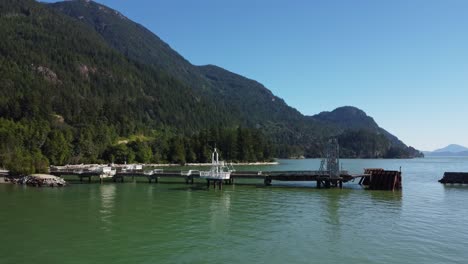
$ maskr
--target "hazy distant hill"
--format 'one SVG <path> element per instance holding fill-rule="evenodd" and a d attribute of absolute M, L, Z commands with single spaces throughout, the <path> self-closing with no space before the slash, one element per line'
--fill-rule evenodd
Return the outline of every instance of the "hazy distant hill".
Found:
<path fill-rule="evenodd" d="M 429 151 L 424 152 L 425 155 L 430 156 L 468 156 L 468 148 L 465 147 L 460 145 L 455 144 L 451 144 L 446 147 L 429 152 Z"/>
<path fill-rule="evenodd" d="M 430 157 L 455 157 L 468 156 L 468 151 L 463 151 L 461 152 L 424 152 L 424 155 Z"/>
<path fill-rule="evenodd" d="M 451 144 L 446 147 L 432 151 L 435 152 L 449 152 L 456 153 L 461 152 L 468 151 L 468 148 L 465 147 L 460 145 L 455 144 Z"/>

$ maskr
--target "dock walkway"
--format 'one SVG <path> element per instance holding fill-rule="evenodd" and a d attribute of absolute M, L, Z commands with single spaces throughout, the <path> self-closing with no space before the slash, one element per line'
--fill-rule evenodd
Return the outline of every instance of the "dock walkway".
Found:
<path fill-rule="evenodd" d="M 318 182 L 317 187 L 328 187 L 332 185 L 342 186 L 343 183 L 364 177 L 370 177 L 370 174 L 351 175 L 346 171 L 341 171 L 339 177 L 334 178 L 330 178 L 326 171 L 237 171 L 232 172 L 229 180 L 224 180 L 225 183 L 229 184 L 233 184 L 235 180 L 246 179 L 259 179 L 264 181 L 265 185 L 271 185 L 272 181 L 313 181 Z M 118 172 L 111 178 L 115 182 L 124 182 L 125 177 L 134 179 L 135 177 L 146 178 L 150 182 L 158 182 L 160 178 L 178 178 L 185 179 L 186 183 L 193 183 L 195 179 L 200 179 L 200 171 L 194 170 L 187 171 L 171 170 L 157 170 L 149 172 L 139 171 L 130 171 Z M 80 181 L 88 180 L 90 183 L 93 176 L 98 177 L 102 174 L 96 171 L 70 170 L 55 170 L 50 172 L 51 175 L 63 177 L 64 176 L 75 176 L 79 177 Z"/>

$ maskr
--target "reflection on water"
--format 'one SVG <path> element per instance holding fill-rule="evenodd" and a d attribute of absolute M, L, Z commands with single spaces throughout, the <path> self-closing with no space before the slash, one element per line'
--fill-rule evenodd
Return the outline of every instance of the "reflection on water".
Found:
<path fill-rule="evenodd" d="M 220 192 L 215 194 L 220 196 L 215 198 L 217 199 L 212 199 L 210 205 L 210 228 L 212 232 L 215 232 L 221 229 L 219 228 L 224 226 L 228 225 L 229 220 L 230 216 L 231 200 L 231 194 L 228 192 Z"/>
<path fill-rule="evenodd" d="M 459 185 L 443 185 L 437 182 L 445 171 L 468 171 L 468 159 L 442 159 L 388 160 L 346 160 L 345 167 L 361 172 L 363 167 L 380 167 L 388 169 L 403 167 L 403 192 L 365 191 L 356 183 L 347 183 L 345 189 L 316 189 L 314 183 L 278 183 L 271 187 L 260 187 L 245 184 L 226 187 L 222 190 L 207 190 L 204 184 L 188 186 L 183 183 L 163 184 L 77 184 L 64 189 L 42 189 L 14 186 L 0 186 L 0 235 L 0 251 L 10 253 L 1 255 L 0 263 L 50 263 L 57 259 L 62 263 L 137 263 L 362 263 L 467 263 L 468 229 L 466 228 L 468 187 Z M 314 170 L 317 164 L 316 160 L 294 160 L 282 165 L 255 170 Z M 28 248 L 28 254 L 24 253 L 17 248 Z M 50 245 L 58 245 L 51 254 Z"/>
<path fill-rule="evenodd" d="M 113 184 L 107 185 L 108 184 L 104 185 L 101 185 L 99 189 L 100 189 L 100 195 L 101 193 L 100 202 L 101 200 L 100 218 L 102 223 L 101 228 L 106 231 L 111 231 L 112 229 L 112 220 L 113 212 L 115 204 L 116 186 L 116 185 Z"/>
<path fill-rule="evenodd" d="M 395 192 L 389 191 L 379 191 L 369 190 L 365 192 L 376 202 L 382 202 L 396 206 L 401 206 L 402 198 L 403 196 L 402 191 L 393 191 Z"/>
<path fill-rule="evenodd" d="M 441 184 L 443 187 L 445 192 L 458 191 L 468 191 L 468 184 Z"/>
<path fill-rule="evenodd" d="M 333 193 L 330 195 L 325 195 L 328 197 L 325 197 L 324 205 L 326 208 L 328 223 L 332 225 L 333 226 L 339 226 L 340 224 L 340 217 L 339 210 L 341 205 L 340 202 L 343 197 L 343 196 L 347 196 L 346 192 L 342 192 L 344 193 Z"/>

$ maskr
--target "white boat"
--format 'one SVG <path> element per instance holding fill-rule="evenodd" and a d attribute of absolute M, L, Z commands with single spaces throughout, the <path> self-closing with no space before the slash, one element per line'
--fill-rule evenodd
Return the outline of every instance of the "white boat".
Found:
<path fill-rule="evenodd" d="M 230 179 L 231 174 L 234 170 L 233 168 L 229 168 L 225 163 L 224 161 L 219 161 L 219 155 L 216 148 L 215 148 L 213 153 L 212 154 L 212 166 L 210 170 L 208 171 L 200 171 L 200 178 L 212 180 L 225 180 Z"/>

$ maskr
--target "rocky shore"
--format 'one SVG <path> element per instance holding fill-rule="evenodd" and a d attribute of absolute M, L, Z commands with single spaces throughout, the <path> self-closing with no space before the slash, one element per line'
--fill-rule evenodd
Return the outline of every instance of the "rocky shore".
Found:
<path fill-rule="evenodd" d="M 63 187 L 67 185 L 66 181 L 59 177 L 54 176 L 50 175 L 40 174 L 34 174 L 34 175 L 19 177 L 21 178 L 4 178 L 5 182 L 9 183 L 25 185 L 39 187 Z"/>

